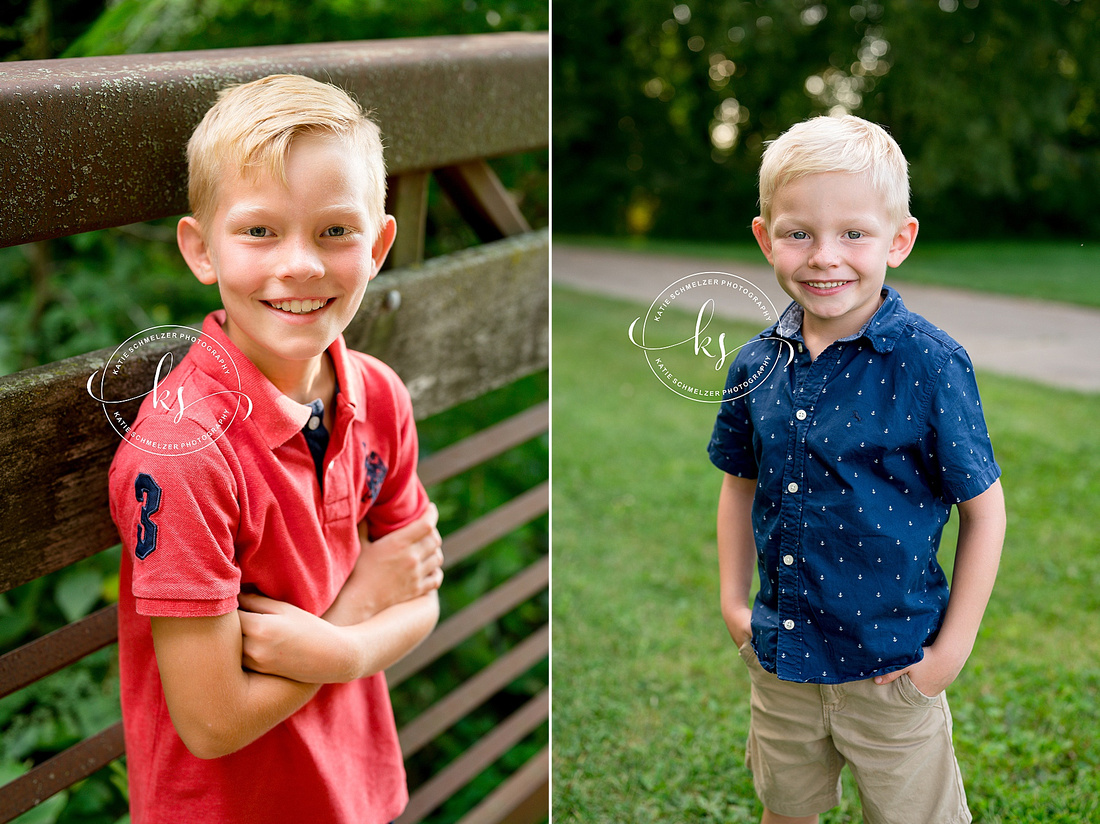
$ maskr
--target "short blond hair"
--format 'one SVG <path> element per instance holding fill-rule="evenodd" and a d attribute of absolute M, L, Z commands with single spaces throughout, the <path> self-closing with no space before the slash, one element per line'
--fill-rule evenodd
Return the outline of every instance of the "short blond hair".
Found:
<path fill-rule="evenodd" d="M 794 125 L 778 138 L 769 142 L 762 158 L 759 177 L 760 214 L 769 230 L 771 225 L 771 205 L 777 190 L 785 184 L 811 174 L 837 172 L 865 175 L 873 189 L 884 196 L 889 218 L 898 229 L 909 216 L 909 189 L 908 164 L 898 144 L 881 126 L 852 115 L 839 116 L 818 116 Z"/>
<path fill-rule="evenodd" d="M 201 224 L 216 212 L 219 180 L 227 174 L 251 175 L 263 170 L 286 183 L 286 158 L 292 143 L 299 135 L 332 133 L 348 141 L 350 152 L 359 152 L 367 170 L 367 205 L 372 240 L 381 229 L 385 213 L 386 178 L 381 137 L 378 127 L 348 93 L 335 86 L 300 75 L 271 75 L 258 80 L 225 88 L 192 135 L 187 145 L 189 201 L 193 216 Z"/>

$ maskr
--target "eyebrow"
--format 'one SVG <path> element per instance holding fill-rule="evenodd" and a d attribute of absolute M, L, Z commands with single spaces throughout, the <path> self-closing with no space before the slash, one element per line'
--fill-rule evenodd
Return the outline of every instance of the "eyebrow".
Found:
<path fill-rule="evenodd" d="M 226 215 L 226 222 L 238 224 L 256 222 L 261 223 L 279 214 L 279 210 L 257 205 L 242 205 L 231 208 Z M 340 203 L 330 205 L 316 210 L 315 214 L 323 218 L 343 218 L 351 215 L 367 217 L 369 212 L 365 206 L 357 206 L 353 203 Z"/>
<path fill-rule="evenodd" d="M 249 222 L 256 220 L 260 222 L 271 214 L 271 210 L 261 206 L 255 205 L 247 205 L 243 206 L 233 206 L 226 214 L 226 222 L 239 223 Z"/>

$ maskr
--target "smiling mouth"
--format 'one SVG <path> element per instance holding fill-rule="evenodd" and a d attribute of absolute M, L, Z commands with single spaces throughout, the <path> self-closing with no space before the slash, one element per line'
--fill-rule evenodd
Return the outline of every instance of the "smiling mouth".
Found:
<path fill-rule="evenodd" d="M 804 282 L 804 285 L 820 290 L 827 291 L 833 291 L 848 284 L 850 282 L 844 281 L 843 282 L 837 281 L 830 282 L 820 281 L 811 281 L 809 282 Z"/>
<path fill-rule="evenodd" d="M 295 299 L 276 301 L 260 301 L 267 305 L 275 309 L 294 314 L 307 314 L 326 306 L 336 298 L 304 300 Z"/>

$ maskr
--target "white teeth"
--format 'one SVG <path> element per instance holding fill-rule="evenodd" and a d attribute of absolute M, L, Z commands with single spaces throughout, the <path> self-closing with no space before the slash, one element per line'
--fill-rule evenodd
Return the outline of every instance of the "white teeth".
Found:
<path fill-rule="evenodd" d="M 806 282 L 809 286 L 820 289 L 833 289 L 845 285 L 845 282 Z"/>
<path fill-rule="evenodd" d="M 276 302 L 270 302 L 270 305 L 278 309 L 295 314 L 302 314 L 314 311 L 325 305 L 327 301 L 319 300 L 309 300 L 303 301 L 295 299 Z"/>

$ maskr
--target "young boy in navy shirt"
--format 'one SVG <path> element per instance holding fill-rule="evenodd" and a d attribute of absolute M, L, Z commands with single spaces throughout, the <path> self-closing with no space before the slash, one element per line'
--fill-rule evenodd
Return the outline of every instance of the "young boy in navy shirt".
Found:
<path fill-rule="evenodd" d="M 382 824 L 398 817 L 408 800 L 401 754 L 383 671 L 417 645 L 436 625 L 442 556 L 434 511 L 416 474 L 417 441 L 409 394 L 394 372 L 376 359 L 347 349 L 342 335 L 394 241 L 395 220 L 384 213 L 385 174 L 379 131 L 346 92 L 304 77 L 277 75 L 225 90 L 188 144 L 190 214 L 178 223 L 178 246 L 198 280 L 218 287 L 225 308 L 206 317 L 202 336 L 145 401 L 110 470 L 111 511 L 123 542 L 120 595 L 120 671 L 133 822 Z"/>
<path fill-rule="evenodd" d="M 897 292 L 884 284 L 887 268 L 901 265 L 913 247 L 919 224 L 909 213 L 908 167 L 898 145 L 883 129 L 858 117 L 818 117 L 794 126 L 767 147 L 760 170 L 760 216 L 753 221 L 753 233 L 792 303 L 773 326 L 743 348 L 729 371 L 727 390 L 709 446 L 711 461 L 725 473 L 718 504 L 718 531 L 722 616 L 749 670 L 752 685 L 750 730 L 746 756 L 767 822 L 812 822 L 840 801 L 840 770 L 847 763 L 856 779 L 867 824 L 950 824 L 971 821 L 951 738 L 951 718 L 944 691 L 955 680 L 970 654 L 996 575 L 1005 527 L 1003 496 L 970 360 L 958 342 L 905 307 Z M 936 553 L 953 505 L 959 510 L 959 537 L 950 591 Z M 769 355 L 782 365 L 760 380 L 749 380 Z M 749 600 L 755 564 L 761 586 L 752 606 Z"/>

